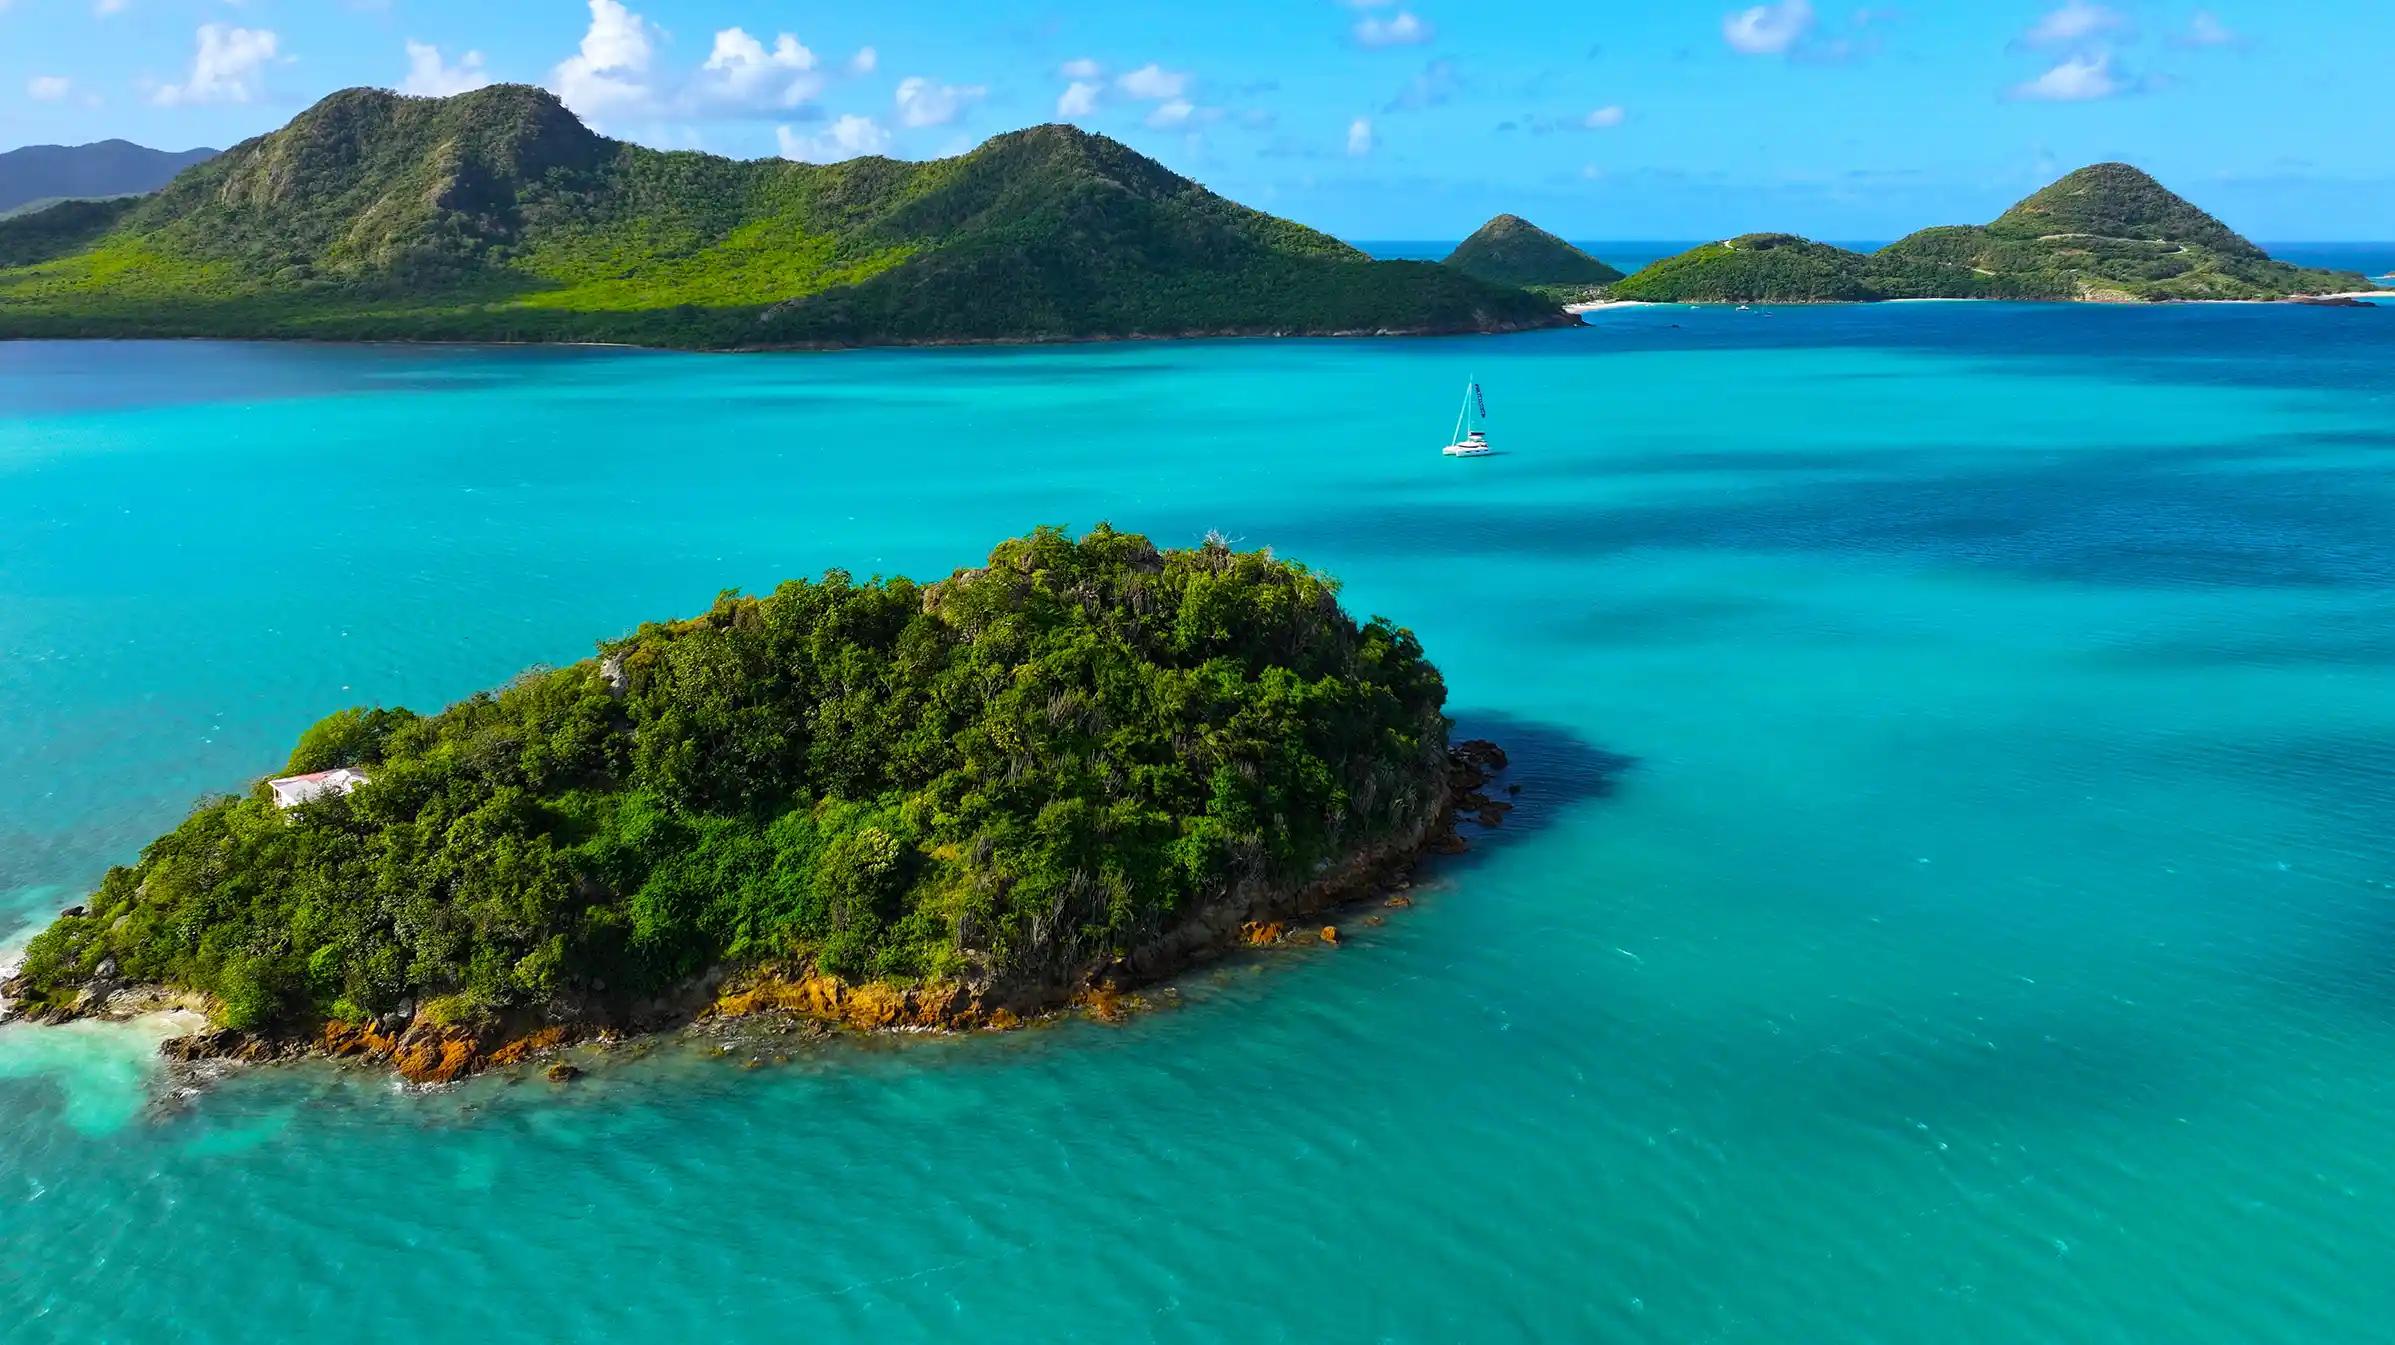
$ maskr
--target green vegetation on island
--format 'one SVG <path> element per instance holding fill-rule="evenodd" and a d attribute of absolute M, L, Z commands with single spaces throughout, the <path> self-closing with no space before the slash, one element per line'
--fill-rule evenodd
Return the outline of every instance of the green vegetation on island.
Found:
<path fill-rule="evenodd" d="M 1519 217 L 1505 213 L 1490 220 L 1445 258 L 1443 264 L 1492 283 L 1528 289 L 1561 302 L 1574 302 L 1624 277 L 1622 273 L 1589 253 Z"/>
<path fill-rule="evenodd" d="M 961 157 L 918 163 L 867 157 L 827 166 L 652 150 L 595 135 L 544 90 L 496 86 L 437 100 L 355 88 L 328 97 L 278 131 L 240 144 L 110 218 L 42 211 L 0 225 L 0 336 L 230 336 L 619 342 L 709 348 L 1220 334 L 1476 331 L 1559 325 L 1564 317 L 1541 298 L 1425 262 L 1376 262 L 1332 237 L 1230 202 L 1112 140 L 1058 124 L 1001 135 Z"/>
<path fill-rule="evenodd" d="M 1752 235 L 1700 247 L 1654 263 L 1609 289 L 1612 298 L 1672 302 L 1783 302 L 1939 298 L 2120 301 L 2191 299 L 2276 299 L 2360 290 L 2368 283 L 2357 273 L 2309 269 L 2272 260 L 2260 249 L 2135 167 L 2114 163 L 2079 169 L 2020 202 L 1989 225 L 1930 227 L 1867 255 L 1782 234 Z"/>
<path fill-rule="evenodd" d="M 774 967 L 856 983 L 961 985 L 993 1002 L 1057 1003 L 1093 972 L 1188 927 L 1423 845 L 1448 815 L 1445 685 L 1409 631 L 1343 613 L 1334 583 L 1296 564 L 1217 543 L 1168 552 L 1102 525 L 1078 540 L 1050 528 L 998 545 L 985 566 L 929 585 L 832 573 L 755 598 L 726 593 L 703 616 L 643 627 L 577 665 L 535 670 L 429 717 L 394 708 L 341 711 L 302 735 L 287 771 L 356 767 L 368 783 L 281 810 L 265 785 L 207 801 L 33 941 L 12 990 L 35 1015 L 70 1016 L 93 985 L 151 983 L 205 994 L 220 1025 L 302 1038 L 325 1021 L 370 1022 L 410 1007 L 443 1023 L 535 1018 L 603 1023 L 712 969 Z"/>
<path fill-rule="evenodd" d="M 1623 300 L 1704 302 L 1794 302 L 1871 299 L 1878 297 L 1863 277 L 1867 260 L 1860 254 L 1786 234 L 1752 234 L 1701 246 L 1654 262 L 1609 289 L 1608 297 Z"/>

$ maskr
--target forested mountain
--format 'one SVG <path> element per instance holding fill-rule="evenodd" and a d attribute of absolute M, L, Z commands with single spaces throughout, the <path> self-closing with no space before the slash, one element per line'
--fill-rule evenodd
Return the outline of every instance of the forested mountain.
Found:
<path fill-rule="evenodd" d="M 360 89 L 333 94 L 278 131 L 241 144 L 141 201 L 59 218 L 49 211 L 1 224 L 0 335 L 215 335 L 616 341 L 706 347 L 1046 339 L 1135 335 L 1470 331 L 1554 325 L 1565 320 L 1548 301 L 1429 263 L 1376 262 L 1329 236 L 1235 204 L 1107 138 L 1058 124 L 1001 135 L 961 157 L 919 163 L 867 157 L 829 166 L 656 151 L 596 135 L 542 89 L 495 86 L 439 100 Z"/>

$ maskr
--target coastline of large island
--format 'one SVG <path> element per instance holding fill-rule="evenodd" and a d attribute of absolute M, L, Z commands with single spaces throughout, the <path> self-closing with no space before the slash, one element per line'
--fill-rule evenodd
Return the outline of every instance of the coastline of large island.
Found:
<path fill-rule="evenodd" d="M 753 598 L 726 593 L 701 617 L 648 625 L 570 667 L 535 670 L 429 717 L 391 708 L 343 710 L 302 735 L 280 781 L 208 801 L 34 939 L 4 991 L 26 1018 L 55 1022 L 174 1008 L 203 1012 L 211 1025 L 164 1048 L 179 1059 L 362 1058 L 419 1082 L 443 1082 L 588 1038 L 773 1012 L 865 1029 L 1002 1029 L 1080 1001 L 1108 1013 L 1122 994 L 1229 946 L 1278 941 L 1286 923 L 1396 886 L 1424 852 L 1459 848 L 1458 809 L 1492 825 L 1508 807 L 1478 792 L 1505 758 L 1489 743 L 1449 745 L 1443 682 L 1409 631 L 1342 611 L 1335 584 L 1292 563 L 1219 543 L 1170 552 L 1101 525 L 1077 541 L 1052 528 L 1001 544 L 983 565 L 929 585 L 831 574 Z"/>
<path fill-rule="evenodd" d="M 441 99 L 354 88 L 327 96 L 279 130 L 236 145 L 147 197 L 65 203 L 0 222 L 0 338 L 187 337 L 618 344 L 724 350 L 1217 336 L 1439 334 L 1516 331 L 1571 324 L 1552 301 L 1428 262 L 1377 261 L 1329 235 L 1231 202 L 1111 139 L 1059 123 L 1005 133 L 958 157 L 914 163 L 872 156 L 823 165 L 654 150 L 595 134 L 546 90 L 497 84 Z"/>

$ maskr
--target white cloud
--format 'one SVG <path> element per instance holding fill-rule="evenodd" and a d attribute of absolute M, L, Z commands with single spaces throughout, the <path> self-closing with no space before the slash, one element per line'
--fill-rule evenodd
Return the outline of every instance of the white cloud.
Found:
<path fill-rule="evenodd" d="M 2190 20 L 2187 29 L 2175 39 L 2178 45 L 2192 47 L 2227 47 L 2244 45 L 2245 40 L 2240 34 L 2226 26 L 2215 14 L 2208 10 L 2195 13 Z"/>
<path fill-rule="evenodd" d="M 654 49 L 653 31 L 647 21 L 617 0 L 587 0 L 592 20 L 575 55 L 556 66 L 551 79 L 557 93 L 569 106 L 586 115 L 649 102 L 651 95 L 648 80 Z"/>
<path fill-rule="evenodd" d="M 887 152 L 891 142 L 891 133 L 872 118 L 851 114 L 841 116 L 819 135 L 805 137 L 786 125 L 776 127 L 779 150 L 782 157 L 806 162 L 825 163 Z"/>
<path fill-rule="evenodd" d="M 821 79 L 813 73 L 817 65 L 816 55 L 789 33 L 779 34 L 770 50 L 757 38 L 736 27 L 716 32 L 711 52 L 691 92 L 698 101 L 717 107 L 788 109 L 806 102 L 821 90 Z"/>
<path fill-rule="evenodd" d="M 1626 118 L 1625 109 L 1618 105 L 1608 105 L 1592 110 L 1584 120 L 1584 126 L 1594 129 L 1603 129 L 1617 127 L 1623 124 Z"/>
<path fill-rule="evenodd" d="M 1173 99 L 1158 105 L 1145 120 L 1150 128 L 1161 129 L 1179 126 L 1188 122 L 1197 110 L 1194 104 L 1185 99 Z"/>
<path fill-rule="evenodd" d="M 214 22 L 201 25 L 197 31 L 197 50 L 190 74 L 185 83 L 162 85 L 153 92 L 153 101 L 166 105 L 218 102 L 247 103 L 262 95 L 264 69 L 278 54 L 279 39 L 272 30 L 240 28 Z"/>
<path fill-rule="evenodd" d="M 967 106 L 979 101 L 988 94 L 985 86 L 955 86 L 943 85 L 921 76 L 910 76 L 899 83 L 894 96 L 900 123 L 908 127 L 943 126 L 955 120 Z"/>
<path fill-rule="evenodd" d="M 96 15 L 105 17 L 121 12 L 128 7 L 130 0 L 95 0 L 93 11 Z"/>
<path fill-rule="evenodd" d="M 405 44 L 409 70 L 399 89 L 401 93 L 420 96 L 448 96 L 483 87 L 492 82 L 484 69 L 484 59 L 480 51 L 467 51 L 456 66 L 446 65 L 438 47 L 409 39 Z"/>
<path fill-rule="evenodd" d="M 872 46 L 868 45 L 860 48 L 852 57 L 848 64 L 849 72 L 855 75 L 863 75 L 873 73 L 878 67 L 878 51 Z"/>
<path fill-rule="evenodd" d="M 1401 10 L 1387 20 L 1368 15 L 1358 20 L 1353 30 L 1355 38 L 1364 46 L 1376 48 L 1425 43 L 1434 35 L 1432 27 L 1409 11 Z"/>
<path fill-rule="evenodd" d="M 2087 0 L 2065 0 L 2062 4 L 2041 16 L 2020 39 L 2027 46 L 2046 49 L 2074 47 L 2104 34 L 2126 28 L 2127 20 L 2114 10 Z"/>
<path fill-rule="evenodd" d="M 1056 114 L 1063 118 L 1073 118 L 1091 115 L 1097 109 L 1101 86 L 1093 82 L 1077 80 L 1068 85 L 1059 98 L 1056 107 Z"/>
<path fill-rule="evenodd" d="M 1159 64 L 1151 63 L 1123 75 L 1116 82 L 1118 89 L 1133 98 L 1151 101 L 1165 101 L 1182 97 L 1191 79 L 1187 73 L 1165 71 Z"/>
<path fill-rule="evenodd" d="M 1351 122 L 1347 131 L 1346 146 L 1347 153 L 1352 156 L 1362 156 L 1370 154 L 1374 148 L 1375 140 L 1373 124 L 1368 118 L 1358 117 Z"/>
<path fill-rule="evenodd" d="M 26 88 L 28 98 L 38 101 L 58 101 L 66 98 L 71 91 L 73 81 L 63 76 L 34 76 L 28 82 Z"/>
<path fill-rule="evenodd" d="M 1735 50 L 1748 54 L 1780 54 L 1791 48 L 1812 26 L 1814 14 L 1810 0 L 1776 0 L 1726 15 L 1722 24 L 1724 40 Z"/>
<path fill-rule="evenodd" d="M 2042 74 L 2013 88 L 2009 95 L 2015 99 L 2035 101 L 2088 101 L 2106 98 L 2124 91 L 2129 86 L 2114 73 L 2110 53 L 2097 52 L 2068 58 Z"/>
<path fill-rule="evenodd" d="M 1096 60 L 1088 58 L 1081 58 L 1065 62 L 1057 71 L 1060 76 L 1073 81 L 1092 81 L 1100 79 L 1103 74 L 1103 67 Z"/>
<path fill-rule="evenodd" d="M 1383 111 L 1416 111 L 1442 105 L 1452 100 L 1461 90 L 1462 84 L 1451 61 L 1442 58 L 1429 61 L 1399 92 L 1385 107 Z"/>

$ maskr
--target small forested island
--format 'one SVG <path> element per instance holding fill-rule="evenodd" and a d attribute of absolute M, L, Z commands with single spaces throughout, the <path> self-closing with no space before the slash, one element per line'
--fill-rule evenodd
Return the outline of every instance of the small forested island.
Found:
<path fill-rule="evenodd" d="M 1443 264 L 1489 282 L 1531 290 L 1560 303 L 1576 302 L 1623 278 L 1622 272 L 1567 241 L 1515 215 L 1501 214 L 1482 226 L 1444 259 Z"/>
<path fill-rule="evenodd" d="M 151 197 L 65 205 L 0 222 L 0 337 L 219 337 L 608 342 L 695 348 L 756 348 L 1208 335 L 1458 333 L 1569 325 L 1553 302 L 1427 262 L 1377 261 L 1326 234 L 1230 202 L 1106 137 L 1055 124 L 1000 135 L 961 157 L 916 163 L 869 156 L 827 166 L 653 150 L 594 134 L 546 90 L 500 85 L 439 99 L 357 88 L 330 95 L 285 126 L 186 170 Z"/>
<path fill-rule="evenodd" d="M 1491 820 L 1506 807 L 1473 792 L 1504 759 L 1487 743 L 1449 749 L 1443 681 L 1408 630 L 1346 615 L 1333 582 L 1294 563 L 1219 543 L 1168 551 L 1103 525 L 1076 540 L 1053 528 L 999 544 L 985 565 L 932 584 L 831 573 L 753 597 L 724 593 L 703 616 L 643 626 L 574 666 L 535 670 L 433 715 L 355 708 L 325 718 L 300 737 L 284 774 L 345 773 L 210 799 L 33 940 L 7 993 L 27 1016 L 53 1021 L 167 1005 L 203 1010 L 213 1029 L 169 1044 L 171 1054 L 266 1060 L 319 1053 L 388 1062 L 410 1078 L 439 1081 L 583 1036 L 775 1010 L 863 1027 L 992 1028 L 1161 976 L 1216 947 L 1277 938 L 1283 921 L 1380 890 L 1428 848 L 1454 848 L 1457 807 Z"/>
<path fill-rule="evenodd" d="M 2134 166 L 2110 162 L 2077 170 L 2020 202 L 1989 225 L 1926 228 L 1868 255 L 1782 233 L 1751 234 L 1705 245 L 1653 263 L 1608 289 L 1614 300 L 1661 302 L 1809 302 L 1952 298 L 2118 302 L 2203 299 L 2264 301 L 2367 290 L 2361 274 L 2304 268 L 2272 260 L 2259 248 Z"/>

